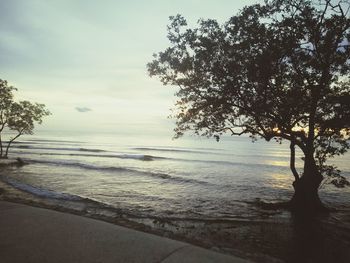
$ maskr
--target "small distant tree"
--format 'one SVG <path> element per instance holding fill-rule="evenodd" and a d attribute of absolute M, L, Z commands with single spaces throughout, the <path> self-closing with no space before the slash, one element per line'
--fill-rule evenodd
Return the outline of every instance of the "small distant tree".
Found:
<path fill-rule="evenodd" d="M 9 141 L 7 145 L 5 155 L 5 159 L 8 155 L 8 151 L 13 141 L 14 141 L 19 137 L 24 134 L 33 134 L 34 127 L 35 123 L 42 124 L 42 118 L 46 116 L 50 115 L 50 112 L 46 109 L 44 104 L 34 103 L 27 101 L 21 101 L 17 103 L 17 102 L 12 103 L 10 111 L 10 115 L 8 119 L 8 125 L 9 129 L 16 132 L 16 135 L 12 137 Z"/>
<path fill-rule="evenodd" d="M 246 7 L 237 15 L 232 17 L 223 26 L 214 20 L 200 20 L 198 28 L 190 29 L 185 19 L 179 15 L 172 17 L 168 30 L 168 37 L 171 43 L 170 47 L 156 55 L 154 61 L 148 64 L 148 69 L 151 76 L 158 76 L 164 85 L 175 85 L 179 87 L 177 109 L 174 115 L 177 120 L 176 137 L 183 135 L 187 130 L 193 130 L 197 135 L 213 136 L 218 139 L 226 132 L 235 135 L 249 134 L 254 140 L 260 137 L 268 141 L 274 139 L 280 142 L 284 140 L 290 141 L 290 167 L 295 179 L 293 184 L 295 192 L 288 206 L 295 210 L 312 211 L 323 210 L 324 207 L 318 195 L 318 190 L 325 175 L 341 180 L 331 180 L 335 185 L 342 186 L 347 183 L 336 168 L 326 164 L 326 160 L 334 156 L 343 154 L 349 149 L 350 119 L 350 1 L 329 0 L 267 0 L 263 3 Z M 295 167 L 295 150 L 297 146 L 303 154 L 304 169 L 301 173 Z"/>
<path fill-rule="evenodd" d="M 2 133 L 7 125 L 10 113 L 11 106 L 13 102 L 13 91 L 16 90 L 14 87 L 10 86 L 6 80 L 4 80 L 0 79 L 0 157 L 4 156 L 3 155 L 2 134 Z"/>
<path fill-rule="evenodd" d="M 9 83 L 5 80 L 0 79 L 0 158 L 7 158 L 9 150 L 13 141 L 19 137 L 24 134 L 33 134 L 34 127 L 35 123 L 40 124 L 42 123 L 42 118 L 49 115 L 51 113 L 46 109 L 44 104 L 34 103 L 27 101 L 14 102 L 13 93 L 16 89 L 8 84 Z M 4 152 L 4 148 L 2 139 L 1 135 L 5 128 L 16 133 L 9 141 Z"/>

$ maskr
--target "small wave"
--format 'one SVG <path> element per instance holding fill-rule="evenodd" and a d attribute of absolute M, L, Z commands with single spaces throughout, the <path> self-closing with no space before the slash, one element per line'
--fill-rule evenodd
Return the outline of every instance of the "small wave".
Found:
<path fill-rule="evenodd" d="M 63 193 L 56 192 L 49 190 L 36 187 L 20 182 L 13 180 L 14 179 L 5 178 L 5 181 L 12 186 L 20 190 L 31 193 L 37 196 L 49 198 L 66 200 L 75 201 L 79 201 L 84 200 L 84 198 L 74 195 Z"/>
<path fill-rule="evenodd" d="M 256 163 L 235 162 L 230 161 L 212 160 L 206 160 L 192 159 L 172 158 L 167 158 L 167 159 L 180 161 L 187 162 L 199 163 L 216 164 L 231 166 L 244 166 L 259 167 L 272 168 L 276 167 L 283 168 L 287 168 L 289 169 L 287 164 L 285 165 L 279 164 L 281 165 L 276 164 L 272 164 Z"/>
<path fill-rule="evenodd" d="M 173 148 L 141 147 L 135 147 L 130 149 L 133 149 L 131 150 L 146 151 L 164 152 L 185 153 L 205 154 L 208 155 L 213 154 L 217 155 L 230 156 L 237 156 L 242 157 L 246 156 L 251 158 L 252 157 L 262 158 L 271 157 L 281 159 L 288 159 L 289 161 L 289 153 L 286 155 L 281 154 L 283 153 L 278 153 L 274 152 L 271 154 L 245 154 L 247 155 L 242 154 L 228 153 L 223 150 L 219 149 L 205 148 L 198 148 L 198 150 L 193 150 L 177 148 Z"/>
<path fill-rule="evenodd" d="M 123 155 L 118 155 L 114 156 L 117 158 L 126 159 L 135 159 L 147 161 L 151 161 L 155 159 L 156 158 L 161 159 L 164 157 L 157 157 L 149 155 L 135 155 L 125 154 Z"/>
<path fill-rule="evenodd" d="M 146 171 L 139 170 L 131 168 L 124 167 L 106 166 L 98 166 L 87 164 L 75 162 L 54 161 L 34 160 L 29 161 L 33 163 L 46 164 L 60 166 L 76 167 L 88 170 L 104 171 L 111 172 L 129 172 L 134 174 L 152 177 L 156 178 L 169 180 L 174 181 L 181 183 L 205 184 L 207 185 L 210 184 L 210 183 L 193 179 L 174 176 L 164 173 L 158 173 Z"/>
<path fill-rule="evenodd" d="M 210 154 L 210 152 L 205 152 L 197 150 L 192 150 L 180 149 L 162 148 L 143 147 L 134 147 L 136 148 L 131 148 L 131 149 L 143 151 L 150 151 L 167 152 L 174 152 L 191 153 L 199 153 Z"/>
<path fill-rule="evenodd" d="M 19 145 L 13 146 L 13 148 L 26 149 L 44 150 L 61 151 L 73 151 L 90 152 L 106 152 L 105 150 L 99 149 L 80 148 L 62 147 L 40 147 L 28 145 L 22 144 L 24 145 Z"/>
<path fill-rule="evenodd" d="M 79 151 L 88 152 L 107 152 L 105 150 L 97 149 L 91 149 L 83 148 L 79 148 Z"/>
<path fill-rule="evenodd" d="M 39 145 L 43 144 L 38 142 L 22 141 L 14 141 L 11 143 L 12 145 L 11 149 L 12 148 L 19 147 L 16 145 L 24 145 L 22 146 L 29 145 Z M 8 144 L 10 142 L 8 141 L 3 141 L 4 144 Z"/>
<path fill-rule="evenodd" d="M 169 158 L 157 156 L 148 155 L 130 154 L 89 154 L 69 153 L 60 153 L 40 152 L 20 152 L 21 154 L 32 155 L 54 156 L 67 156 L 88 157 L 92 157 L 109 158 L 130 159 L 132 159 L 144 161 L 152 161 L 156 159 L 169 159 Z M 93 151 L 88 151 L 91 152 L 95 152 Z"/>
<path fill-rule="evenodd" d="M 28 139 L 28 141 L 39 142 L 46 142 L 61 143 L 86 143 L 82 141 L 75 141 L 65 140 L 61 140 L 45 139 Z"/>
<path fill-rule="evenodd" d="M 28 145 L 19 145 L 17 146 L 12 147 L 15 148 L 26 149 L 30 149 L 32 147 Z"/>
<path fill-rule="evenodd" d="M 168 159 L 164 157 L 162 157 L 149 155 L 135 154 L 102 154 L 98 155 L 92 154 L 67 154 L 70 156 L 79 156 L 86 157 L 84 156 L 91 157 L 98 157 L 111 158 L 128 159 L 132 159 L 146 161 L 152 161 L 156 159 Z M 64 155 L 66 154 L 61 154 Z"/>
<path fill-rule="evenodd" d="M 162 159 L 162 157 L 158 157 L 149 155 L 137 154 L 120 154 L 98 155 L 76 154 L 60 154 L 50 153 L 46 153 L 44 154 L 51 155 L 60 155 L 81 156 L 102 157 L 112 158 L 131 159 L 136 159 L 146 161 L 151 161 L 155 159 Z M 42 150 L 63 151 L 71 151 L 82 152 L 101 153 L 106 152 L 108 151 L 100 149 L 82 148 L 65 148 L 61 147 L 57 148 L 45 147 L 38 147 L 26 145 L 17 145 L 19 146 L 15 146 L 12 148 L 25 149 Z M 37 153 L 30 153 L 33 154 L 39 154 Z"/>
<path fill-rule="evenodd" d="M 121 167 L 112 167 L 102 166 L 98 166 L 87 164 L 77 162 L 61 161 L 40 160 L 30 160 L 31 163 L 46 164 L 60 166 L 76 167 L 89 170 L 98 170 L 117 171 L 130 171 L 130 169 Z"/>

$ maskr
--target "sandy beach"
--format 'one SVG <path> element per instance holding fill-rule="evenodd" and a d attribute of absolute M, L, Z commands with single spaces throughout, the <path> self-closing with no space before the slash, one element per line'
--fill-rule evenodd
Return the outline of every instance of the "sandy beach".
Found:
<path fill-rule="evenodd" d="M 73 215 L 40 208 L 36 208 L 24 205 L 0 201 L 0 230 L 1 234 L 0 247 L 0 253 L 1 261 L 5 263 L 24 262 L 28 263 L 33 262 L 134 262 L 234 262 L 241 263 L 250 262 L 239 258 L 221 254 L 184 243 L 114 225 L 104 222 Z"/>

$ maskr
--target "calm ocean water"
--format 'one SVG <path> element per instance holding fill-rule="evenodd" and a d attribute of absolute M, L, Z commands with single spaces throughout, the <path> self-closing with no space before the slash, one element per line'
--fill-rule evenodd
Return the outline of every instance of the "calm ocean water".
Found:
<path fill-rule="evenodd" d="M 13 146 L 9 157 L 21 157 L 30 164 L 22 167 L 6 168 L 1 175 L 3 180 L 18 188 L 45 197 L 60 199 L 88 198 L 121 209 L 126 212 L 140 216 L 149 216 L 183 218 L 208 218 L 213 219 L 248 218 L 259 217 L 260 211 L 250 204 L 258 198 L 268 201 L 288 200 L 293 194 L 292 183 L 293 179 L 289 167 L 289 146 L 287 142 L 281 143 L 259 141 L 254 143 L 248 138 L 240 137 L 224 138 L 218 143 L 212 139 L 200 138 L 177 139 L 144 137 L 130 138 L 124 136 L 102 135 L 58 136 L 42 135 L 24 137 Z M 349 207 L 350 189 L 337 189 L 331 186 L 325 186 L 321 191 L 322 199 L 333 206 Z M 343 171 L 343 175 L 350 179 L 350 154 L 331 161 Z M 301 162 L 298 160 L 297 167 L 301 168 Z"/>

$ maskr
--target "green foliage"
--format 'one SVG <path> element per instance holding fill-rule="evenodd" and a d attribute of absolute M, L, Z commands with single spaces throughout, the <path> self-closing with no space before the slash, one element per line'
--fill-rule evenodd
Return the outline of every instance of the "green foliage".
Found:
<path fill-rule="evenodd" d="M 245 7 L 238 15 L 231 17 L 223 26 L 214 20 L 199 20 L 197 28 L 189 28 L 184 18 L 179 15 L 170 18 L 170 24 L 168 28 L 169 48 L 157 54 L 152 62 L 147 65 L 150 76 L 158 76 L 164 85 L 174 85 L 178 87 L 176 109 L 173 115 L 176 119 L 175 137 L 181 136 L 187 131 L 192 130 L 196 135 L 213 136 L 218 139 L 227 131 L 233 135 L 249 134 L 253 139 L 262 138 L 268 141 L 275 139 L 279 141 L 286 139 L 301 149 L 305 155 L 315 159 L 319 171 L 325 175 L 331 170 L 325 163 L 328 158 L 345 153 L 349 149 L 350 121 L 350 3 L 346 1 L 321 0 L 317 1 L 293 0 L 267 0 L 263 3 Z"/>
<path fill-rule="evenodd" d="M 15 87 L 9 86 L 8 81 L 0 79 L 0 132 L 4 129 L 8 121 L 8 118 L 10 113 L 10 109 L 13 102 L 13 91 L 17 89 L 13 88 Z"/>
<path fill-rule="evenodd" d="M 32 103 L 28 101 L 21 101 L 17 103 L 17 102 L 12 103 L 10 110 L 11 114 L 8 121 L 8 127 L 12 130 L 16 131 L 21 134 L 33 134 L 34 125 L 35 123 L 42 124 L 42 118 L 50 114 L 50 112 L 45 109 L 45 105 L 37 103 Z"/>
<path fill-rule="evenodd" d="M 34 103 L 27 101 L 14 102 L 13 93 L 16 89 L 15 87 L 9 86 L 7 80 L 0 80 L 0 157 L 7 157 L 10 146 L 13 141 L 23 134 L 33 134 L 35 123 L 41 124 L 43 117 L 50 115 L 50 112 L 46 109 L 44 104 Z M 5 127 L 12 131 L 16 132 L 13 138 L 8 142 L 5 153 L 4 154 L 3 148 L 3 144 L 1 136 Z"/>

